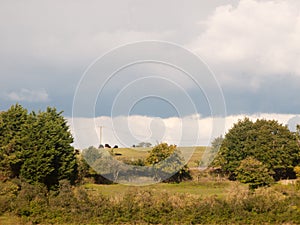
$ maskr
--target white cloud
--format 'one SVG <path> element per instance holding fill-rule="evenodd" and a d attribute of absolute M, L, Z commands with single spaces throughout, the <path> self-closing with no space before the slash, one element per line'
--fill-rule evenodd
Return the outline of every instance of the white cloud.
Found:
<path fill-rule="evenodd" d="M 300 44 L 299 40 L 300 34 L 300 7 L 299 2 L 286 0 L 271 1 L 245 0 L 241 0 L 237 6 L 226 5 L 216 8 L 215 12 L 206 22 L 206 30 L 191 44 L 188 47 L 204 58 L 216 73 L 222 84 L 252 88 L 259 88 L 260 84 L 263 79 L 274 79 L 274 75 L 293 75 L 300 76 Z"/>
<path fill-rule="evenodd" d="M 252 120 L 261 119 L 274 119 L 285 125 L 288 124 L 291 118 L 295 118 L 294 115 L 288 114 L 264 114 L 244 115 L 232 115 L 225 118 L 215 118 L 209 117 L 203 118 L 193 115 L 182 118 L 174 117 L 162 119 L 162 118 L 142 116 L 122 116 L 113 118 L 109 117 L 85 118 L 68 118 L 71 130 L 75 138 L 74 146 L 81 149 L 90 146 L 98 146 L 99 142 L 100 130 L 99 125 L 103 126 L 103 143 L 108 143 L 112 145 L 126 146 L 129 147 L 142 141 L 154 144 L 158 142 L 166 142 L 170 144 L 175 144 L 181 146 L 208 146 L 214 138 L 220 135 L 224 135 L 239 119 L 242 119 L 246 116 Z M 216 125 L 220 127 L 212 127 Z"/>
<path fill-rule="evenodd" d="M 24 89 L 22 89 L 18 91 L 14 91 L 6 93 L 5 96 L 7 100 L 21 102 L 31 102 L 35 103 L 40 102 L 45 102 L 49 101 L 49 97 L 47 92 L 43 89 L 39 90 L 31 90 L 23 88 Z"/>

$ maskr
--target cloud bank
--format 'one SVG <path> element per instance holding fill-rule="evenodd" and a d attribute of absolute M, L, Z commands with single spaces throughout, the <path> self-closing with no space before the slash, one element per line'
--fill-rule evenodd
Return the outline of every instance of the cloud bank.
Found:
<path fill-rule="evenodd" d="M 203 23 L 206 28 L 204 32 L 199 35 L 197 39 L 188 46 L 202 56 L 219 76 L 221 83 L 232 87 L 237 86 L 249 89 L 259 89 L 265 80 L 272 80 L 277 76 L 300 76 L 300 44 L 299 40 L 300 34 L 300 23 L 299 2 L 293 1 L 269 1 L 241 0 L 237 6 L 225 5 L 216 8 L 215 12 Z"/>
<path fill-rule="evenodd" d="M 162 142 L 166 142 L 170 144 L 175 144 L 179 146 L 209 146 L 212 140 L 217 137 L 225 134 L 238 120 L 248 116 L 251 120 L 262 119 L 278 120 L 282 125 L 288 125 L 291 130 L 297 123 L 300 124 L 300 117 L 290 114 L 259 114 L 247 115 L 242 114 L 238 115 L 232 115 L 225 118 L 217 118 L 207 117 L 203 118 L 199 115 L 193 115 L 182 118 L 175 117 L 167 118 L 150 117 L 144 116 L 134 115 L 126 117 L 122 116 L 113 118 L 109 117 L 85 118 L 67 118 L 74 138 L 74 147 L 81 149 L 91 146 L 99 146 L 100 140 L 100 126 L 102 126 L 102 144 L 107 143 L 111 145 L 117 145 L 123 147 L 130 147 L 141 142 L 149 142 L 153 145 Z M 188 126 L 188 129 L 183 128 Z M 217 128 L 213 126 L 219 126 Z"/>

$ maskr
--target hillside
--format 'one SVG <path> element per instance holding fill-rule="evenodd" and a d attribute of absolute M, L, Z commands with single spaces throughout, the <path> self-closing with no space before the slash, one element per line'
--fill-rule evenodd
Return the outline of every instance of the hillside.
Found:
<path fill-rule="evenodd" d="M 119 148 L 113 150 L 116 158 L 119 160 L 123 161 L 132 161 L 140 159 L 145 159 L 148 155 L 149 151 L 153 148 Z M 188 161 L 188 165 L 190 168 L 197 167 L 198 165 L 198 161 L 201 159 L 202 155 L 207 147 L 203 146 L 200 146 L 196 147 L 178 147 L 181 151 L 184 156 L 188 159 L 190 155 L 190 159 Z"/>

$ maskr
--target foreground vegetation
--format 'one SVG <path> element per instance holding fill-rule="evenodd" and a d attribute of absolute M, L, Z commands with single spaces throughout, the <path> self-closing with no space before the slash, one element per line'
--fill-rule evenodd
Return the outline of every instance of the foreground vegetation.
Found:
<path fill-rule="evenodd" d="M 161 184 L 148 187 L 135 187 L 125 188 L 119 185 L 106 185 L 104 190 L 104 186 L 90 185 L 72 186 L 66 181 L 61 181 L 58 191 L 47 191 L 46 187 L 25 183 L 18 180 L 1 183 L 0 206 L 0 224 L 15 222 L 12 224 L 285 224 L 300 224 L 300 194 L 296 185 L 284 186 L 278 184 L 267 188 L 259 188 L 253 192 L 236 182 L 213 181 L 204 183 L 186 183 L 178 184 L 175 191 L 173 184 Z M 203 189 L 203 194 L 193 192 L 198 189 Z M 210 191 L 216 189 L 216 194 Z M 222 196 L 221 191 L 225 192 Z"/>

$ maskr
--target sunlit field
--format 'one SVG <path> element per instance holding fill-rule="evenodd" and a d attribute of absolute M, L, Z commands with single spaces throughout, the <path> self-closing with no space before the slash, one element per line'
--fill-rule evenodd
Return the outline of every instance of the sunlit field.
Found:
<path fill-rule="evenodd" d="M 144 186 L 133 186 L 118 184 L 107 185 L 91 184 L 86 184 L 84 187 L 90 192 L 96 193 L 100 193 L 106 196 L 122 196 L 130 191 L 151 191 L 156 194 L 167 192 L 171 194 L 176 194 L 181 193 L 204 197 L 211 196 L 225 197 L 232 189 L 238 187 L 247 190 L 247 186 L 237 182 L 223 181 L 210 181 L 203 179 L 201 181 L 197 182 L 193 182 L 171 183 L 160 183 Z"/>
<path fill-rule="evenodd" d="M 149 152 L 152 148 L 118 148 L 113 150 L 116 158 L 119 160 L 131 161 L 140 159 L 144 159 L 148 156 Z M 193 168 L 198 166 L 199 160 L 201 160 L 202 155 L 207 147 L 201 146 L 197 146 L 199 147 L 179 147 L 179 149 L 188 160 L 189 157 L 188 163 L 188 167 Z"/>

